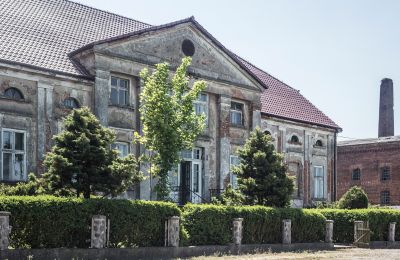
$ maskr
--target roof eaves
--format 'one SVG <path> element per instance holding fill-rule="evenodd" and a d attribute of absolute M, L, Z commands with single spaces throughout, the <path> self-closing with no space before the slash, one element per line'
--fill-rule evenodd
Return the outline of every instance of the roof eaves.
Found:
<path fill-rule="evenodd" d="M 267 116 L 274 117 L 286 120 L 291 121 L 302 123 L 311 124 L 319 126 L 328 128 L 337 130 L 337 132 L 342 132 L 343 130 L 343 129 L 334 123 L 334 125 L 330 125 L 326 124 L 317 123 L 309 121 L 297 119 L 286 117 L 274 114 L 263 112 L 260 113 L 263 114 Z"/>
<path fill-rule="evenodd" d="M 3 63 L 20 66 L 32 69 L 49 73 L 57 74 L 70 77 L 92 81 L 94 80 L 94 77 L 90 75 L 79 75 L 77 74 L 60 71 L 46 68 L 30 64 L 19 62 L 9 60 L 1 59 L 0 58 L 0 62 Z"/>

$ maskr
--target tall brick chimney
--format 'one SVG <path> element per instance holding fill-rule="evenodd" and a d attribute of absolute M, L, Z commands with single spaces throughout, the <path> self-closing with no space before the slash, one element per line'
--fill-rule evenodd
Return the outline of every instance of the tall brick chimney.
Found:
<path fill-rule="evenodd" d="M 381 82 L 380 89 L 380 93 L 379 116 L 379 122 L 378 137 L 393 136 L 394 134 L 394 112 L 393 105 L 394 107 L 393 96 L 393 81 L 387 78 L 383 78 Z"/>

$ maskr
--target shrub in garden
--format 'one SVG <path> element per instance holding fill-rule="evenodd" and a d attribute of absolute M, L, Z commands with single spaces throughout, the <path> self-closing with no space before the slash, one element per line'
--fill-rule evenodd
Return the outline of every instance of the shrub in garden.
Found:
<path fill-rule="evenodd" d="M 342 209 L 353 209 L 368 208 L 368 199 L 367 195 L 364 190 L 361 187 L 355 186 L 351 188 L 341 197 L 341 198 L 338 203 L 338 207 Z"/>
<path fill-rule="evenodd" d="M 175 204 L 164 202 L 155 202 L 120 200 L 98 199 L 66 198 L 47 196 L 28 197 L 24 196 L 1 196 L 0 201 L 0 210 L 11 212 L 10 223 L 12 227 L 11 238 L 11 246 L 15 248 L 45 248 L 72 247 L 87 248 L 90 244 L 90 231 L 91 219 L 93 215 L 99 214 L 107 216 L 110 220 L 110 243 L 111 247 L 158 246 L 162 246 L 164 242 L 164 222 L 167 217 L 180 215 L 180 210 Z"/>

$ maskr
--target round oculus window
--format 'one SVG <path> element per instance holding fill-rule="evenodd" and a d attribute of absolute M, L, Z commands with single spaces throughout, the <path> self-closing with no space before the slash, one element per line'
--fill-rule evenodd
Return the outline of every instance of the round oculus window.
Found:
<path fill-rule="evenodd" d="M 195 47 L 192 41 L 191 41 L 187 39 L 185 39 L 182 43 L 182 52 L 187 56 L 193 56 L 195 52 Z"/>

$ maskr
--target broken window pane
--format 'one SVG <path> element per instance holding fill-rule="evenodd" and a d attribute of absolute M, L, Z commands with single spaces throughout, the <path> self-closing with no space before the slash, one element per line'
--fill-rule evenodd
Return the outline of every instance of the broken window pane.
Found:
<path fill-rule="evenodd" d="M 11 144 L 11 135 L 12 133 L 8 131 L 4 131 L 3 134 L 3 149 L 12 149 Z"/>
<path fill-rule="evenodd" d="M 15 150 L 19 150 L 23 151 L 24 149 L 24 133 L 15 133 Z"/>
<path fill-rule="evenodd" d="M 24 155 L 22 154 L 16 154 L 15 157 L 14 174 L 14 180 L 23 180 L 25 179 L 24 172 Z"/>

